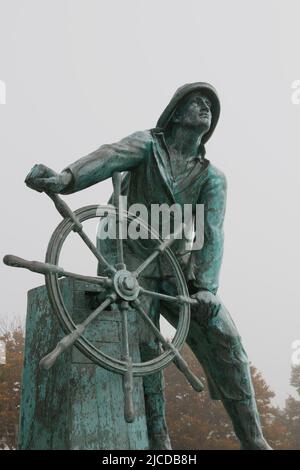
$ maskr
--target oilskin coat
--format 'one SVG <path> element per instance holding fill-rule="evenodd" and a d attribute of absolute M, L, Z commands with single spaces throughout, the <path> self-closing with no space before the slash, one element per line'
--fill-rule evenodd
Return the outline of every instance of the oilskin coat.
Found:
<path fill-rule="evenodd" d="M 116 143 L 102 146 L 96 151 L 72 164 L 65 169 L 72 174 L 72 180 L 63 194 L 69 194 L 83 189 L 111 177 L 115 171 L 124 172 L 122 183 L 122 194 L 127 196 L 128 207 L 135 203 L 143 204 L 151 211 L 151 204 L 192 204 L 194 210 L 196 204 L 204 204 L 204 243 L 202 249 L 186 252 L 186 240 L 178 240 L 172 248 L 178 259 L 184 272 L 191 294 L 199 290 L 204 289 L 216 294 L 218 289 L 218 280 L 223 250 L 223 224 L 226 202 L 226 180 L 223 173 L 201 156 L 191 159 L 187 164 L 185 172 L 175 179 L 172 175 L 169 155 L 165 143 L 163 129 L 155 129 L 137 132 Z M 254 393 L 250 376 L 248 360 L 235 325 L 223 303 L 217 316 L 212 318 L 204 314 L 200 305 L 192 308 L 191 324 L 187 342 L 203 367 L 206 375 L 212 399 L 225 399 L 242 400 L 251 397 Z M 145 399 L 148 423 L 155 434 L 163 436 L 165 431 L 162 374 L 158 373 L 144 378 Z M 143 274 L 141 284 L 149 289 L 176 295 L 175 279 L 163 257 L 151 264 Z M 124 243 L 125 261 L 128 269 L 135 269 L 153 250 L 153 240 L 134 240 L 126 239 Z M 178 313 L 173 304 L 145 297 L 142 305 L 158 326 L 160 313 L 176 328 Z M 142 361 L 149 360 L 158 353 L 158 343 L 142 324 L 140 329 Z M 97 243 L 102 252 L 111 262 L 115 262 L 115 240 L 100 238 Z M 103 272 L 103 268 L 99 265 L 99 272 Z"/>

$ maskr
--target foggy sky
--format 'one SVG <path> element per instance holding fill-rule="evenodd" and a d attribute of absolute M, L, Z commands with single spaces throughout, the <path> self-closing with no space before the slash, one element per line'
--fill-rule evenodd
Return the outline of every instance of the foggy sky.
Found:
<path fill-rule="evenodd" d="M 251 360 L 262 373 L 281 404 L 290 392 L 289 381 L 293 340 L 300 339 L 299 241 L 300 237 L 299 210 L 299 136 L 300 106 L 291 103 L 291 83 L 300 78 L 299 48 L 300 32 L 299 28 L 300 6 L 298 1 L 254 0 L 250 1 L 136 0 L 117 1 L 49 0 L 1 0 L 0 5 L 0 79 L 6 82 L 6 104 L 0 106 L 1 204 L 2 209 L 1 252 L 17 254 L 28 259 L 43 260 L 49 238 L 60 218 L 48 197 L 27 189 L 22 181 L 34 163 L 43 163 L 58 171 L 74 160 L 91 152 L 102 144 L 113 142 L 135 131 L 154 127 L 158 117 L 177 88 L 186 82 L 205 81 L 212 83 L 219 91 L 222 107 L 220 122 L 207 148 L 207 158 L 226 173 L 228 184 L 228 197 L 225 227 L 225 250 L 219 294 L 236 322 Z M 44 282 L 42 276 L 1 265 L 1 318 L 17 315 L 26 316 L 26 291 Z M 107 201 L 111 190 L 110 180 L 65 198 L 73 208 Z M 76 267 L 79 272 L 94 272 L 95 264 L 75 236 L 64 256 L 65 268 Z"/>

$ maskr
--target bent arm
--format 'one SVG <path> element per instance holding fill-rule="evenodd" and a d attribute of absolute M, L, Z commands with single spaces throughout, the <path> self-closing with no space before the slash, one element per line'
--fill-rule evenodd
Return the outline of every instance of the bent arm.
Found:
<path fill-rule="evenodd" d="M 226 205 L 226 193 L 227 187 L 225 175 L 218 171 L 211 175 L 201 191 L 198 203 L 204 204 L 204 243 L 202 249 L 198 250 L 192 251 L 190 261 L 188 272 L 188 280 L 192 291 L 207 290 L 215 294 L 218 291 L 219 277 L 223 254 L 224 234 L 223 227 Z"/>
<path fill-rule="evenodd" d="M 114 172 L 121 172 L 131 170 L 143 162 L 147 156 L 147 151 L 149 147 L 149 134 L 146 130 L 145 132 L 137 132 L 127 137 L 116 143 L 103 145 L 97 150 L 86 156 L 81 158 L 64 169 L 62 173 L 68 183 L 64 189 L 60 192 L 63 194 L 70 194 L 81 190 L 111 177 Z"/>

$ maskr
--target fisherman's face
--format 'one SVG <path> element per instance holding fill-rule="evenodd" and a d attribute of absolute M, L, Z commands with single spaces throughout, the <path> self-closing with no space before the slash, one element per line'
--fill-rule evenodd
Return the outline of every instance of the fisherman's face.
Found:
<path fill-rule="evenodd" d="M 176 112 L 174 117 L 173 122 L 177 123 L 185 127 L 195 128 L 199 128 L 202 132 L 207 132 L 211 125 L 212 114 L 211 113 L 211 103 L 209 99 L 205 96 L 198 92 L 190 94 Z"/>

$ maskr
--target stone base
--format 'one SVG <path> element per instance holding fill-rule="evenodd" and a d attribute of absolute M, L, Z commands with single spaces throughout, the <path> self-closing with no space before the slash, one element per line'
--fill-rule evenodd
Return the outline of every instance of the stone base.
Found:
<path fill-rule="evenodd" d="M 45 285 L 28 291 L 28 304 L 26 326 L 26 339 L 20 415 L 19 449 L 81 449 L 126 450 L 149 449 L 148 437 L 144 403 L 143 380 L 139 377 L 134 379 L 134 402 L 136 414 L 135 422 L 128 424 L 124 418 L 124 401 L 122 376 L 106 370 L 94 364 L 75 347 L 64 353 L 49 371 L 41 370 L 38 362 L 56 346 L 57 342 L 64 336 L 57 319 L 50 306 Z M 105 353 L 120 359 L 121 355 L 121 321 L 118 312 L 108 311 L 103 313 L 89 325 L 85 337 Z M 89 297 L 100 288 L 96 286 L 69 279 L 61 279 L 60 285 L 64 301 L 75 322 L 80 323 L 91 311 Z M 129 312 L 129 324 L 130 348 L 134 363 L 140 361 L 136 320 L 134 310 Z"/>

